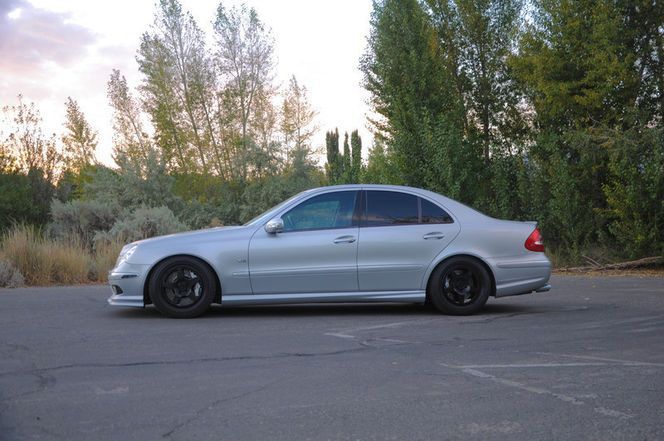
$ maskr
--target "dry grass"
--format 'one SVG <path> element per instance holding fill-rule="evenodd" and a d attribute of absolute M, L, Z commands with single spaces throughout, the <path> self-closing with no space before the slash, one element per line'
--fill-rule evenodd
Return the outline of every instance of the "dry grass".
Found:
<path fill-rule="evenodd" d="M 120 242 L 101 242 L 101 241 L 95 244 L 94 264 L 95 268 L 96 280 L 100 282 L 107 282 L 108 271 L 112 269 L 114 266 L 121 249 L 124 244 Z"/>
<path fill-rule="evenodd" d="M 593 270 L 585 272 L 567 272 L 554 270 L 552 274 L 568 277 L 623 277 L 627 276 L 632 277 L 646 278 L 655 277 L 660 277 L 664 278 L 664 267 L 654 267 L 648 268 L 622 270 Z"/>
<path fill-rule="evenodd" d="M 2 255 L 18 269 L 24 277 L 27 285 L 71 284 L 95 281 L 95 277 L 90 278 L 93 269 L 93 258 L 77 240 L 57 241 L 46 239 L 41 231 L 35 227 L 23 225 L 17 225 L 3 235 L 1 245 Z"/>

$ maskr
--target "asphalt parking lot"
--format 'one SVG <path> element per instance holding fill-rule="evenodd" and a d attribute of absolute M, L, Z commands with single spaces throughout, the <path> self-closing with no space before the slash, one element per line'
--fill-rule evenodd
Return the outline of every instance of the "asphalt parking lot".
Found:
<path fill-rule="evenodd" d="M 122 309 L 106 305 L 107 287 L 89 286 L 0 290 L 0 440 L 100 440 L 262 440 L 269 439 L 356 440 L 475 439 L 534 440 L 664 440 L 664 278 L 611 277 L 607 278 L 554 277 L 550 293 L 491 300 L 482 315 L 452 318 L 415 305 L 314 305 L 278 307 L 217 308 L 198 320 L 163 319 L 154 309 Z"/>

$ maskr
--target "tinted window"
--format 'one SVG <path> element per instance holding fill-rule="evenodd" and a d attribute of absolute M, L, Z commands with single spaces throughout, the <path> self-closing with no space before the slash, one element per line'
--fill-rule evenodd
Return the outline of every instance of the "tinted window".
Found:
<path fill-rule="evenodd" d="M 366 216 L 364 225 L 370 226 L 418 224 L 418 199 L 416 196 L 404 193 L 385 191 L 367 191 Z"/>
<path fill-rule="evenodd" d="M 420 199 L 421 203 L 421 223 L 426 224 L 454 223 L 451 216 L 441 208 L 429 201 L 424 199 Z"/>
<path fill-rule="evenodd" d="M 303 202 L 292 209 L 282 216 L 284 223 L 284 231 L 295 231 L 321 229 L 342 228 L 351 227 L 353 224 L 353 214 L 357 192 L 353 191 L 344 191 L 325 194 L 313 197 Z"/>

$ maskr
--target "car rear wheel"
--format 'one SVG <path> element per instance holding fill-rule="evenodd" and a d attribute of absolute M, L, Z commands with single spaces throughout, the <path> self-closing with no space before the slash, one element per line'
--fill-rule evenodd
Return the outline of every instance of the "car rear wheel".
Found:
<path fill-rule="evenodd" d="M 468 315 L 478 312 L 485 304 L 491 292 L 491 278 L 484 266 L 474 259 L 467 257 L 455 257 L 444 262 L 435 269 L 430 279 L 427 291 L 427 296 L 430 302 L 442 313 L 454 315 Z"/>
<path fill-rule="evenodd" d="M 217 287 L 215 278 L 210 268 L 197 259 L 183 256 L 170 258 L 158 264 L 153 272 L 149 282 L 149 293 L 154 306 L 164 315 L 175 318 L 190 318 L 199 316 L 207 310 L 215 297 Z"/>

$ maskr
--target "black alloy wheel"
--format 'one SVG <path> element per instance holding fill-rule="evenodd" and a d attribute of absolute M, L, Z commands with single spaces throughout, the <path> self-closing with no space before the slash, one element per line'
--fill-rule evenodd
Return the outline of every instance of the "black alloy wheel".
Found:
<path fill-rule="evenodd" d="M 162 262 L 155 268 L 149 281 L 149 294 L 154 305 L 164 315 L 175 318 L 189 318 L 199 316 L 207 310 L 215 297 L 217 288 L 216 280 L 210 268 L 204 263 L 192 257 L 183 256 L 168 259 Z"/>
<path fill-rule="evenodd" d="M 453 315 L 466 315 L 475 313 L 481 309 L 487 301 L 492 289 L 491 279 L 485 267 L 475 259 L 468 257 L 454 257 L 444 262 L 436 268 L 432 274 L 427 291 L 428 300 L 441 312 Z"/>

